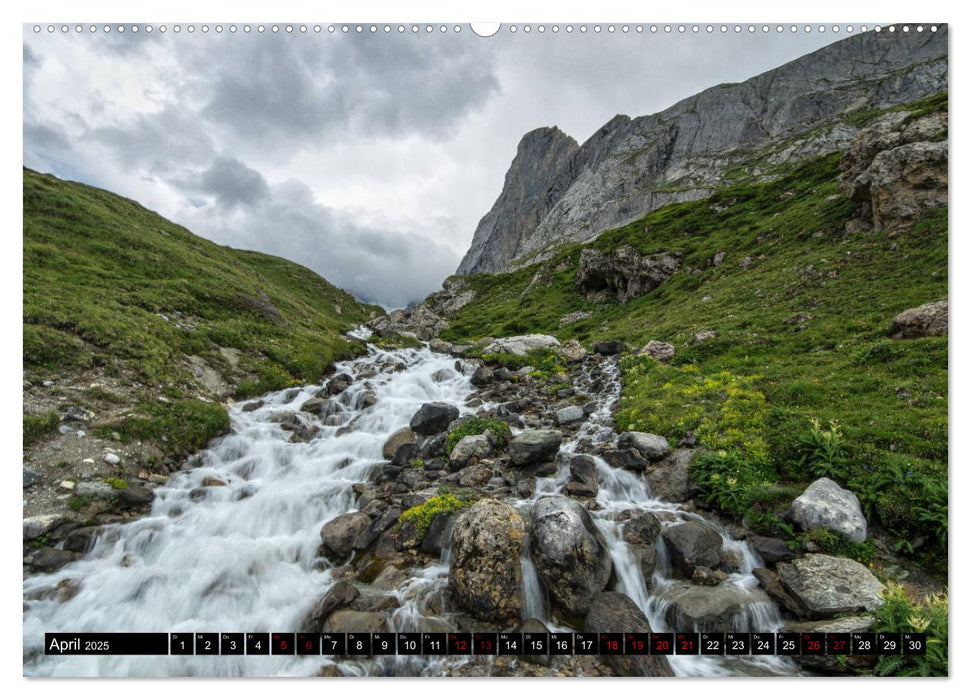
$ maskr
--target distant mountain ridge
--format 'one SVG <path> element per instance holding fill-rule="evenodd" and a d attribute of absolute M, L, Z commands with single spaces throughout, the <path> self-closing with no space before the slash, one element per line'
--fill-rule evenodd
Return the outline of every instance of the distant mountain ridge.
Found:
<path fill-rule="evenodd" d="M 590 240 L 609 228 L 624 225 L 668 203 L 699 200 L 735 178 L 740 165 L 746 177 L 767 177 L 787 163 L 845 148 L 858 131 L 852 116 L 863 110 L 878 110 L 917 100 L 948 89 L 948 30 L 941 24 L 936 32 L 870 32 L 845 39 L 741 83 L 716 86 L 684 100 L 659 113 L 641 117 L 615 116 L 582 145 L 555 127 L 544 127 L 524 134 L 495 205 L 479 222 L 471 245 L 458 268 L 458 274 L 507 271 L 546 258 L 558 244 Z"/>

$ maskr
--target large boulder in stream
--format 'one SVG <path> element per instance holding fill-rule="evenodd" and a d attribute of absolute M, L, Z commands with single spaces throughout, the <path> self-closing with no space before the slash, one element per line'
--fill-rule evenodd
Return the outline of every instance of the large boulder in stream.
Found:
<path fill-rule="evenodd" d="M 339 559 L 343 559 L 350 555 L 354 549 L 354 544 L 358 537 L 362 536 L 371 526 L 372 520 L 367 514 L 358 511 L 340 515 L 324 524 L 321 530 L 322 550 L 329 556 Z"/>
<path fill-rule="evenodd" d="M 508 447 L 511 463 L 515 466 L 527 466 L 552 460 L 559 450 L 563 437 L 562 431 L 554 430 L 526 430 L 511 440 Z"/>
<path fill-rule="evenodd" d="M 862 543 L 867 539 L 867 522 L 862 512 L 858 498 L 854 493 L 839 486 L 836 482 L 824 477 L 815 481 L 792 503 L 790 511 L 792 520 L 806 531 L 820 528 L 844 534 L 851 542 Z"/>
<path fill-rule="evenodd" d="M 759 615 L 767 610 L 772 601 L 766 593 L 758 588 L 749 589 L 739 588 L 731 585 L 701 586 L 682 581 L 676 581 L 657 594 L 665 603 L 665 621 L 672 630 L 694 630 L 702 632 L 719 632 L 746 628 L 759 630 Z M 738 624 L 748 618 L 748 625 Z"/>
<path fill-rule="evenodd" d="M 523 610 L 522 591 L 522 566 L 521 562 L 525 533 L 524 521 L 515 507 L 494 499 L 482 499 L 456 517 L 452 530 L 451 547 L 452 554 L 448 579 L 448 593 L 458 605 L 480 619 L 510 624 L 519 619 Z"/>
<path fill-rule="evenodd" d="M 697 567 L 717 568 L 721 565 L 723 540 L 721 536 L 714 528 L 696 521 L 690 520 L 665 528 L 662 533 L 662 537 L 669 550 L 673 568 L 682 576 L 690 578 Z"/>
<path fill-rule="evenodd" d="M 677 449 L 661 461 L 647 468 L 645 477 L 654 496 L 662 500 L 677 503 L 683 502 L 697 495 L 699 488 L 691 477 L 690 466 L 696 454 L 695 450 L 682 448 Z"/>
<path fill-rule="evenodd" d="M 579 503 L 563 495 L 540 498 L 533 506 L 531 512 L 532 528 L 530 542 L 530 553 L 538 574 L 554 603 L 568 614 L 578 616 L 586 614 L 595 595 L 605 589 L 612 571 L 612 560 L 605 539 L 588 513 Z"/>
<path fill-rule="evenodd" d="M 670 451 L 670 446 L 666 438 L 655 434 L 633 431 L 620 433 L 617 444 L 619 449 L 634 448 L 645 458 L 652 461 L 663 459 Z"/>
<path fill-rule="evenodd" d="M 594 596 L 583 624 L 584 631 L 593 633 L 608 632 L 624 632 L 649 633 L 653 631 L 647 618 L 630 597 L 620 591 L 600 592 Z M 606 663 L 620 676 L 655 677 L 668 677 L 675 676 L 666 656 L 614 655 L 607 655 L 600 658 Z"/>
<path fill-rule="evenodd" d="M 786 591 L 794 597 L 807 616 L 813 619 L 831 618 L 837 615 L 875 610 L 882 602 L 881 594 L 885 587 L 864 565 L 850 559 L 820 554 L 811 554 L 791 562 L 781 562 L 776 566 L 779 579 Z"/>
<path fill-rule="evenodd" d="M 406 427 L 398 430 L 391 434 L 382 447 L 382 455 L 385 460 L 391 460 L 402 445 L 411 444 L 418 444 L 417 438 L 414 433 L 410 428 Z"/>
<path fill-rule="evenodd" d="M 459 416 L 459 409 L 451 404 L 436 402 L 423 404 L 419 410 L 412 417 L 410 423 L 410 429 L 415 433 L 422 435 L 435 435 L 448 429 L 449 424 Z"/>

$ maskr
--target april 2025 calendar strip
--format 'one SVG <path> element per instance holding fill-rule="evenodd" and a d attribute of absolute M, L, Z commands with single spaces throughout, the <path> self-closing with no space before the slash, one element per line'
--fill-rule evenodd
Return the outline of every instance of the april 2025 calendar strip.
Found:
<path fill-rule="evenodd" d="M 49 655 L 212 655 L 229 656 L 298 655 L 369 656 L 410 655 L 538 656 L 561 655 L 769 655 L 790 656 L 813 655 L 922 655 L 926 653 L 925 633 L 854 632 L 850 633 L 794 632 L 714 632 L 656 633 L 629 632 L 541 633 L 525 632 L 377 633 L 197 633 L 46 633 L 45 653 Z"/>

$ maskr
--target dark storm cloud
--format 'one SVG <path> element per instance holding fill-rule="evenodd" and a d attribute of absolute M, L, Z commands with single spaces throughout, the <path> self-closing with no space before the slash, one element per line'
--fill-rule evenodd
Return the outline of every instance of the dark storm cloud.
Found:
<path fill-rule="evenodd" d="M 318 203 L 310 189 L 301 182 L 292 181 L 270 187 L 265 197 L 246 210 L 243 218 L 224 217 L 213 207 L 201 208 L 192 214 L 193 219 L 210 231 L 213 239 L 240 247 L 255 249 L 289 259 L 315 270 L 331 283 L 348 290 L 361 298 L 391 307 L 399 307 L 421 298 L 438 288 L 441 280 L 455 269 L 458 256 L 414 231 L 391 231 L 357 224 L 340 212 Z"/>
<path fill-rule="evenodd" d="M 224 41 L 221 61 L 209 67 L 211 77 L 194 87 L 209 96 L 201 114 L 214 124 L 231 130 L 239 137 L 249 139 L 342 138 L 350 134 L 373 136 L 405 136 L 416 133 L 438 139 L 450 133 L 467 113 L 485 103 L 498 86 L 490 51 L 452 36 L 418 37 L 406 36 L 301 37 L 267 36 L 255 41 L 242 40 Z"/>
<path fill-rule="evenodd" d="M 211 195 L 222 209 L 230 209 L 242 205 L 251 207 L 257 205 L 269 195 L 269 188 L 265 179 L 260 173 L 236 159 L 222 157 L 216 159 L 208 169 L 182 181 L 183 188 L 187 191 Z"/>

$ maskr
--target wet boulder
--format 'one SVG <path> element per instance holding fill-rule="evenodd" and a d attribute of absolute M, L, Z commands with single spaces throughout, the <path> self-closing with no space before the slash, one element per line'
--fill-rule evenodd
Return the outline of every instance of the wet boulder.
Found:
<path fill-rule="evenodd" d="M 459 606 L 480 619 L 508 624 L 518 620 L 522 612 L 522 572 L 521 561 L 525 532 L 523 519 L 515 508 L 494 499 L 483 499 L 464 511 L 455 518 L 451 539 L 452 554 L 448 579 L 448 592 Z"/>
<path fill-rule="evenodd" d="M 475 386 L 480 387 L 490 383 L 494 380 L 495 369 L 485 365 L 482 365 L 474 371 L 470 379 L 471 383 Z"/>
<path fill-rule="evenodd" d="M 821 528 L 844 534 L 851 542 L 862 543 L 867 539 L 867 522 L 862 512 L 858 498 L 854 493 L 841 487 L 830 479 L 824 477 L 815 481 L 797 498 L 793 501 L 790 511 L 791 519 L 805 531 Z"/>
<path fill-rule="evenodd" d="M 446 403 L 433 402 L 423 404 L 419 410 L 412 417 L 409 426 L 414 433 L 422 435 L 434 435 L 446 430 L 451 422 L 459 417 L 459 408 Z"/>
<path fill-rule="evenodd" d="M 482 434 L 478 435 L 469 435 L 462 438 L 455 446 L 449 456 L 450 461 L 453 465 L 463 467 L 467 465 L 472 459 L 479 459 L 490 457 L 493 452 L 493 448 L 492 443 L 487 435 Z"/>
<path fill-rule="evenodd" d="M 341 579 L 334 584 L 321 599 L 317 601 L 304 618 L 300 628 L 309 632 L 322 630 L 324 625 L 328 618 L 334 611 L 349 606 L 359 595 L 359 591 L 348 579 Z"/>
<path fill-rule="evenodd" d="M 738 628 L 737 620 L 749 618 L 750 623 L 756 622 L 757 611 L 770 604 L 771 600 L 761 589 L 746 589 L 729 586 L 720 586 L 698 585 L 678 580 L 662 591 L 659 595 L 668 604 L 665 608 L 665 620 L 671 629 L 682 630 L 696 630 L 702 632 L 719 632 Z M 758 624 L 750 624 L 750 629 L 758 629 Z"/>
<path fill-rule="evenodd" d="M 51 547 L 43 547 L 32 555 L 31 566 L 34 571 L 47 572 L 52 572 L 59 569 L 75 560 L 75 555 L 71 552 Z"/>
<path fill-rule="evenodd" d="M 420 457 L 421 451 L 417 443 L 404 443 L 397 447 L 391 460 L 391 465 L 402 467 L 409 466 L 412 461 Z"/>
<path fill-rule="evenodd" d="M 362 512 L 357 511 L 340 515 L 324 524 L 321 530 L 322 547 L 325 554 L 343 560 L 353 552 L 355 540 L 367 531 L 372 521 L 370 517 Z"/>
<path fill-rule="evenodd" d="M 604 451 L 603 458 L 610 466 L 639 472 L 644 470 L 648 464 L 648 460 L 643 457 L 638 451 L 632 448 L 614 449 Z"/>
<path fill-rule="evenodd" d="M 511 463 L 515 466 L 527 466 L 552 460 L 558 452 L 564 435 L 559 430 L 527 430 L 511 440 L 508 447 Z"/>
<path fill-rule="evenodd" d="M 356 551 L 363 551 L 369 547 L 389 528 L 396 523 L 402 512 L 401 508 L 392 505 L 371 521 L 364 530 L 355 536 L 351 544 L 352 549 Z"/>
<path fill-rule="evenodd" d="M 405 427 L 396 431 L 387 439 L 382 448 L 382 455 L 385 460 L 391 460 L 400 446 L 404 444 L 417 444 L 417 439 L 413 431 L 409 428 Z"/>
<path fill-rule="evenodd" d="M 102 528 L 95 526 L 77 528 L 69 533 L 65 539 L 63 547 L 68 551 L 78 553 L 84 553 L 91 550 L 98 536 L 101 532 Z"/>
<path fill-rule="evenodd" d="M 672 566 L 683 577 L 690 578 L 697 566 L 706 566 L 712 569 L 718 568 L 722 561 L 722 537 L 714 528 L 695 521 L 691 520 L 665 528 L 661 535 L 670 552 Z"/>
<path fill-rule="evenodd" d="M 648 467 L 645 476 L 652 493 L 655 497 L 669 502 L 679 503 L 687 500 L 698 494 L 699 488 L 691 476 L 690 466 L 697 452 L 691 449 L 679 448 L 673 452 L 661 461 Z"/>
<path fill-rule="evenodd" d="M 594 596 L 583 624 L 584 631 L 593 633 L 608 632 L 622 632 L 649 633 L 653 631 L 647 618 L 630 597 L 620 591 L 600 592 Z M 606 663 L 620 676 L 653 677 L 672 677 L 674 673 L 667 658 L 661 655 L 605 655 L 600 658 Z"/>
<path fill-rule="evenodd" d="M 334 396 L 342 393 L 349 388 L 354 379 L 351 376 L 345 373 L 340 373 L 331 378 L 327 384 L 326 390 L 326 394 L 330 396 Z"/>
<path fill-rule="evenodd" d="M 811 554 L 790 562 L 782 562 L 777 565 L 778 576 L 786 591 L 791 594 L 812 619 L 821 619 L 843 614 L 875 610 L 882 602 L 881 594 L 885 587 L 864 565 L 850 559 L 820 554 Z"/>
<path fill-rule="evenodd" d="M 539 576 L 555 604 L 570 615 L 585 615 L 595 595 L 605 589 L 612 571 L 612 560 L 605 539 L 588 513 L 579 503 L 563 496 L 552 496 L 539 499 L 531 509 L 531 523 L 530 554 Z"/>
<path fill-rule="evenodd" d="M 773 564 L 782 561 L 789 561 L 796 557 L 786 541 L 776 538 L 753 535 L 745 540 L 751 548 L 768 564 Z"/>
<path fill-rule="evenodd" d="M 643 432 L 629 431 L 621 434 L 618 438 L 618 449 L 634 448 L 642 456 L 648 460 L 655 461 L 662 459 L 670 453 L 670 445 L 665 437 Z"/>
<path fill-rule="evenodd" d="M 391 632 L 391 627 L 387 615 L 383 612 L 363 612 L 351 610 L 338 610 L 330 615 L 323 627 L 323 633 L 345 633 L 349 632 L 362 633 L 374 633 Z"/>
<path fill-rule="evenodd" d="M 595 497 L 599 491 L 597 466 L 595 460 L 587 455 L 576 455 L 570 459 L 570 472 L 571 480 L 565 489 L 572 495 L 583 497 Z"/>
<path fill-rule="evenodd" d="M 555 418 L 558 425 L 566 425 L 580 422 L 585 418 L 585 414 L 583 410 L 580 406 L 573 405 L 570 405 L 560 408 L 555 411 Z"/>

